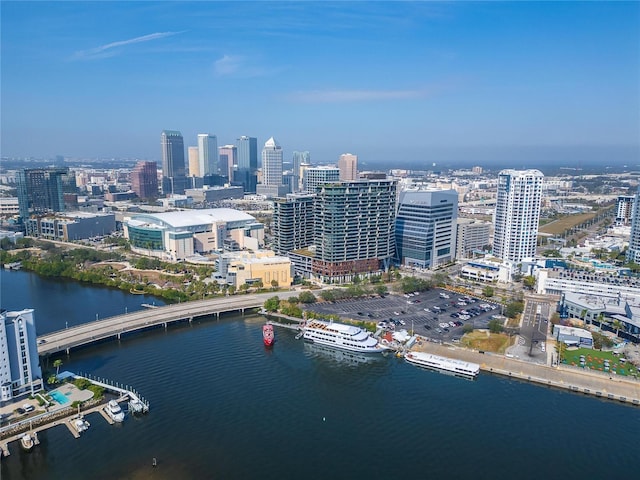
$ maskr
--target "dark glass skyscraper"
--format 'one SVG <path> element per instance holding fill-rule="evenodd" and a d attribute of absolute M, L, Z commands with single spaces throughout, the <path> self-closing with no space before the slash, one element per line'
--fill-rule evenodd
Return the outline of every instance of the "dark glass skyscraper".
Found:
<path fill-rule="evenodd" d="M 137 163 L 131 174 L 131 178 L 132 190 L 137 194 L 139 198 L 146 199 L 156 197 L 158 196 L 157 162 L 143 161 Z"/>
<path fill-rule="evenodd" d="M 243 136 L 237 139 L 237 170 L 234 171 L 234 183 L 242 185 L 246 193 L 256 193 L 257 177 L 256 173 L 258 166 L 257 138 L 253 137 Z"/>
<path fill-rule="evenodd" d="M 31 214 L 41 214 L 64 211 L 63 180 L 70 174 L 67 168 L 53 168 L 51 169 L 25 169 L 18 172 L 17 181 L 17 190 L 20 216 L 23 223 L 29 218 Z"/>
<path fill-rule="evenodd" d="M 162 171 L 163 175 L 162 188 L 164 194 L 174 193 L 183 194 L 186 186 L 185 154 L 183 137 L 180 131 L 164 130 L 161 135 L 162 163 Z"/>

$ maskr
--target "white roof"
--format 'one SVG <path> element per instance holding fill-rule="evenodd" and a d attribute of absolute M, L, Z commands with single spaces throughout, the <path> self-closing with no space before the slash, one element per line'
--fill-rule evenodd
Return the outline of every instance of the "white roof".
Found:
<path fill-rule="evenodd" d="M 211 224 L 219 222 L 237 222 L 239 221 L 252 222 L 256 221 L 254 217 L 241 211 L 229 208 L 218 208 L 214 209 L 188 210 L 151 214 L 146 214 L 136 215 L 132 217 L 132 221 L 144 218 L 156 219 L 169 225 L 174 228 L 187 227 L 195 225 Z"/>

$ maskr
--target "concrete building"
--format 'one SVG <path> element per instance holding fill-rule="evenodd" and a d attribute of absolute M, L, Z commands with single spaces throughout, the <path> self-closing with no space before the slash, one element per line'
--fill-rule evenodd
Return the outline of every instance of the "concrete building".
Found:
<path fill-rule="evenodd" d="M 593 336 L 588 330 L 572 327 L 560 325 L 554 325 L 553 330 L 553 336 L 559 341 L 564 343 L 568 346 L 574 346 L 582 348 L 593 348 Z"/>
<path fill-rule="evenodd" d="M 158 178 L 157 165 L 155 162 L 143 161 L 137 163 L 131 174 L 131 182 L 132 190 L 142 199 L 150 199 L 158 196 Z"/>
<path fill-rule="evenodd" d="M 219 166 L 220 174 L 227 177 L 228 181 L 233 181 L 233 174 L 234 166 L 236 166 L 238 161 L 237 156 L 237 147 L 234 145 L 225 145 L 220 147 L 219 148 Z"/>
<path fill-rule="evenodd" d="M 292 281 L 291 272 L 291 261 L 288 257 L 276 256 L 273 251 L 265 250 L 261 250 L 253 253 L 249 252 L 233 252 L 221 254 L 218 258 L 218 263 L 217 274 L 223 278 L 227 284 L 232 285 L 239 289 L 243 284 L 254 285 L 260 281 L 266 287 L 274 285 L 281 287 L 289 287 Z"/>
<path fill-rule="evenodd" d="M 633 214 L 633 208 L 635 196 L 630 196 L 627 195 L 623 196 L 618 196 L 617 200 L 616 211 L 616 216 L 615 221 L 616 225 L 631 225 Z"/>
<path fill-rule="evenodd" d="M 314 194 L 290 194 L 283 198 L 275 199 L 272 225 L 273 239 L 273 248 L 276 253 L 280 255 L 286 255 L 290 252 L 307 247 L 313 243 L 314 239 Z"/>
<path fill-rule="evenodd" d="M 466 218 L 457 218 L 456 249 L 456 259 L 472 258 L 474 251 L 482 251 L 486 246 L 490 245 L 491 227 L 491 223 L 478 220 Z"/>
<path fill-rule="evenodd" d="M 352 281 L 355 275 L 370 275 L 388 270 L 395 252 L 395 220 L 396 184 L 394 180 L 327 183 L 318 188 L 314 203 L 314 248 L 300 250 L 290 253 L 296 274 L 324 283 L 342 283 Z"/>
<path fill-rule="evenodd" d="M 207 203 L 216 202 L 228 199 L 242 199 L 244 195 L 242 186 L 204 186 L 203 188 L 191 189 L 187 189 L 184 194 L 192 198 L 195 203 Z"/>
<path fill-rule="evenodd" d="M 201 177 L 200 169 L 199 146 L 188 146 L 188 173 L 190 177 Z"/>
<path fill-rule="evenodd" d="M 510 268 L 498 259 L 485 258 L 470 261 L 461 268 L 459 275 L 463 278 L 473 281 L 486 282 L 484 283 L 504 282 L 508 282 L 510 275 Z"/>
<path fill-rule="evenodd" d="M 498 187 L 495 212 L 494 213 L 494 231 L 493 254 L 504 261 L 516 264 L 527 258 L 535 257 L 541 205 L 543 174 L 538 170 L 502 170 L 498 177 Z"/>
<path fill-rule="evenodd" d="M 162 174 L 163 172 L 162 189 L 164 195 L 171 194 L 183 194 L 186 186 L 185 155 L 183 138 L 181 132 L 170 130 L 164 130 L 161 134 Z"/>
<path fill-rule="evenodd" d="M 205 253 L 240 250 L 245 249 L 258 250 L 264 246 L 264 226 L 252 216 L 243 212 L 227 208 L 180 211 L 153 214 L 149 213 L 134 215 L 126 219 L 123 224 L 125 236 L 130 242 L 135 252 L 175 260 L 185 259 L 197 253 Z"/>
<path fill-rule="evenodd" d="M 303 165 L 302 168 L 303 187 L 302 189 L 303 193 L 316 193 L 318 187 L 325 184 L 340 181 L 340 171 L 337 167 L 325 166 L 312 167 Z"/>
<path fill-rule="evenodd" d="M 0 310 L 0 405 L 10 401 L 15 397 L 31 394 L 44 388 L 36 341 L 36 329 L 33 309 L 25 309 L 21 311 Z"/>
<path fill-rule="evenodd" d="M 257 187 L 257 194 L 266 196 L 268 198 L 280 197 L 287 193 L 287 189 L 283 184 L 283 152 L 281 147 L 272 136 L 265 144 L 262 153 L 262 182 Z"/>
<path fill-rule="evenodd" d="M 345 181 L 355 181 L 358 177 L 357 172 L 358 156 L 350 153 L 340 155 L 338 162 L 339 174 L 340 180 Z"/>
<path fill-rule="evenodd" d="M 17 197 L 0 197 L 0 217 L 9 217 L 19 215 L 19 201 Z"/>
<path fill-rule="evenodd" d="M 29 236 L 53 240 L 66 241 L 82 240 L 97 236 L 104 236 L 109 235 L 116 231 L 115 213 L 97 213 L 76 211 L 78 212 L 71 212 L 29 218 L 26 223 L 26 231 Z"/>
<path fill-rule="evenodd" d="M 199 163 L 199 168 L 200 176 L 215 175 L 219 175 L 219 155 L 216 135 L 208 134 L 197 134 L 198 143 Z"/>
<path fill-rule="evenodd" d="M 396 260 L 402 265 L 423 268 L 430 268 L 453 261 L 455 252 L 458 196 L 456 192 L 452 190 L 436 191 L 432 190 L 401 191 L 397 216 L 395 223 Z"/>

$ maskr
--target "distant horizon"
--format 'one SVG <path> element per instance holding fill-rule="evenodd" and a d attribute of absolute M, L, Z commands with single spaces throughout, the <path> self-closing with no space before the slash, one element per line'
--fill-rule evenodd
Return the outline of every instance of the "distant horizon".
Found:
<path fill-rule="evenodd" d="M 242 134 L 258 138 L 259 149 L 270 136 L 276 137 L 288 159 L 294 150 L 309 150 L 315 163 L 335 162 L 341 153 L 353 152 L 365 163 L 441 164 L 484 163 L 529 167 L 535 162 L 574 165 L 585 163 L 640 164 L 640 2 L 299 2 L 162 2 L 7 2 L 2 5 L 1 151 L 4 157 L 121 157 L 160 160 L 160 132 L 167 128 L 181 131 L 185 146 L 195 146 L 197 133 L 215 134 L 219 145 L 234 143 Z"/>

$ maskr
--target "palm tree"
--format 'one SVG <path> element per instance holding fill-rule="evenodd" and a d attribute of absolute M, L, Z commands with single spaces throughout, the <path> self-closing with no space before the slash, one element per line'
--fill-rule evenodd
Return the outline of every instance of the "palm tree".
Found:
<path fill-rule="evenodd" d="M 57 368 L 56 369 L 56 376 L 58 375 L 59 371 L 59 369 L 63 364 L 62 360 L 58 359 L 53 362 L 53 367 Z"/>
<path fill-rule="evenodd" d="M 616 329 L 616 336 L 619 336 L 619 330 L 623 328 L 624 327 L 623 323 L 619 320 L 614 320 L 612 323 L 612 327 Z"/>
<path fill-rule="evenodd" d="M 588 312 L 587 309 L 583 309 L 581 313 L 581 317 L 584 323 L 586 324 L 586 316 Z"/>

